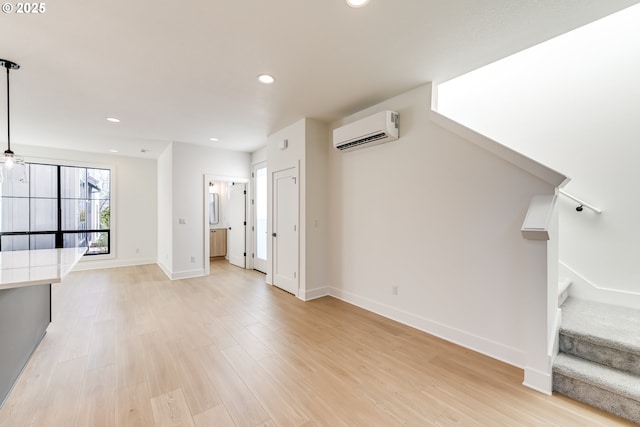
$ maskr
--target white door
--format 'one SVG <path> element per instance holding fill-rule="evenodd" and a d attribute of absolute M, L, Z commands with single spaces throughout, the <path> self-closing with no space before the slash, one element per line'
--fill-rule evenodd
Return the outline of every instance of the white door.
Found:
<path fill-rule="evenodd" d="M 230 190 L 229 213 L 229 225 L 227 237 L 228 247 L 228 259 L 231 264 L 244 268 L 246 267 L 246 251 L 245 247 L 246 243 L 246 184 L 242 183 L 232 183 Z"/>
<path fill-rule="evenodd" d="M 267 211 L 267 173 L 266 162 L 254 165 L 253 175 L 254 181 L 254 201 L 253 206 L 254 210 L 253 241 L 253 265 L 254 269 L 264 273 L 267 271 L 267 245 L 268 241 L 267 232 L 267 222 L 268 218 Z"/>
<path fill-rule="evenodd" d="M 273 284 L 282 289 L 295 295 L 298 291 L 298 261 L 299 257 L 298 246 L 298 200 L 297 167 L 273 173 L 273 209 L 272 228 L 273 250 Z"/>

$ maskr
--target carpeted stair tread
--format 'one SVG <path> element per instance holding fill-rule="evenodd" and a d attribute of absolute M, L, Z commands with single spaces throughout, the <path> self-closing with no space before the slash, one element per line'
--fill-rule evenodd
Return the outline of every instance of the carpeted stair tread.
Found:
<path fill-rule="evenodd" d="M 566 376 L 592 385 L 636 401 L 640 404 L 640 377 L 635 375 L 569 355 L 562 353 L 555 360 L 553 369 L 554 373 Z"/>
<path fill-rule="evenodd" d="M 562 322 L 560 333 L 567 336 L 576 338 L 596 344 L 621 350 L 632 353 L 640 354 L 640 310 L 572 298 L 569 298 L 562 307 Z"/>

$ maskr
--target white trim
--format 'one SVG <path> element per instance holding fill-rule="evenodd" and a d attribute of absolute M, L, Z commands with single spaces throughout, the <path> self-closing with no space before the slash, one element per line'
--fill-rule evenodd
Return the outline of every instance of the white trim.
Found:
<path fill-rule="evenodd" d="M 24 158 L 26 163 L 37 163 L 53 165 L 68 166 L 74 167 L 97 168 L 102 168 L 100 169 L 108 168 L 113 169 L 116 167 L 109 163 L 104 163 L 84 161 L 70 160 L 61 159 L 45 157 L 27 156 Z"/>
<path fill-rule="evenodd" d="M 561 308 L 556 308 L 553 314 L 553 319 L 550 337 L 548 347 L 550 350 L 550 355 L 551 361 L 555 361 L 555 359 L 559 353 L 559 335 L 562 319 L 562 312 Z"/>
<path fill-rule="evenodd" d="M 486 150 L 512 164 L 528 172 L 555 187 L 563 187 L 571 180 L 567 176 L 548 167 L 516 151 L 469 128 L 451 119 L 437 111 L 438 89 L 438 85 L 432 82 L 432 105 L 429 113 L 431 121 L 453 133 Z"/>
<path fill-rule="evenodd" d="M 524 368 L 525 355 L 521 350 L 501 344 L 447 325 L 370 300 L 337 288 L 329 288 L 329 295 L 382 316 L 451 342 L 509 364 L 520 368 Z"/>
<path fill-rule="evenodd" d="M 174 272 L 168 277 L 172 280 L 177 280 L 191 278 L 206 276 L 205 275 L 204 269 L 200 268 L 202 269 L 186 270 L 178 272 Z"/>
<path fill-rule="evenodd" d="M 156 263 L 161 269 L 170 280 L 172 276 L 171 269 L 168 267 L 162 262 L 158 260 Z"/>
<path fill-rule="evenodd" d="M 552 395 L 552 375 L 548 373 L 541 372 L 532 368 L 524 367 L 524 376 L 525 378 L 522 384 L 527 387 L 547 395 Z"/>
<path fill-rule="evenodd" d="M 326 287 L 321 287 L 323 288 L 319 288 L 305 291 L 303 296 L 302 297 L 303 301 L 308 301 L 330 295 L 330 288 Z"/>
<path fill-rule="evenodd" d="M 571 286 L 569 289 L 569 295 L 576 298 L 610 304 L 633 308 L 640 309 L 640 293 L 619 290 L 601 287 L 592 282 L 588 279 L 575 271 L 572 267 L 562 261 L 559 261 L 560 275 L 571 279 Z"/>
<path fill-rule="evenodd" d="M 190 270 L 179 272 L 174 273 L 165 265 L 161 261 L 156 261 L 156 263 L 170 280 L 177 280 L 196 277 L 200 277 L 205 276 L 204 269 L 200 269 Z"/>
<path fill-rule="evenodd" d="M 528 240 L 549 240 L 549 232 L 554 216 L 554 211 L 557 195 L 538 195 L 532 197 L 530 204 L 521 229 L 522 237 Z"/>
<path fill-rule="evenodd" d="M 268 235 L 273 235 L 273 224 L 275 220 L 274 209 L 275 211 L 275 189 L 274 182 L 275 174 L 287 171 L 292 170 L 295 177 L 297 190 L 297 210 L 296 214 L 297 234 L 297 248 L 295 256 L 297 257 L 296 267 L 297 268 L 295 284 L 296 292 L 292 294 L 299 299 L 303 300 L 304 289 L 301 289 L 301 264 L 302 260 L 301 225 L 301 215 L 300 164 L 300 160 L 294 166 L 284 166 L 280 169 L 273 171 L 267 170 L 268 177 L 270 184 L 271 192 L 268 196 L 270 211 L 268 208 Z M 270 248 L 267 255 L 270 266 L 269 270 L 265 279 L 267 283 L 269 283 L 275 286 L 275 269 L 273 264 L 276 260 L 273 255 L 274 251 L 274 238 L 269 239 L 268 248 Z M 271 254 L 271 259 L 269 260 L 269 254 Z"/>
<path fill-rule="evenodd" d="M 82 161 L 59 159 L 46 157 L 26 156 L 24 159 L 26 163 L 32 163 L 55 166 L 61 166 L 83 168 L 102 169 L 106 169 L 110 171 L 109 206 L 110 211 L 109 240 L 110 254 L 101 254 L 91 255 L 88 257 L 94 259 L 86 262 L 84 258 L 79 261 L 79 265 L 88 262 L 106 260 L 117 260 L 117 204 L 117 168 L 114 164 Z"/>
<path fill-rule="evenodd" d="M 268 176 L 267 161 L 265 160 L 256 163 L 252 163 L 251 168 L 251 189 L 248 201 L 249 203 L 248 208 L 250 220 L 251 230 L 249 230 L 250 240 L 250 253 L 252 256 L 247 255 L 247 268 L 255 269 L 255 255 L 257 252 L 257 237 L 256 233 L 257 229 L 257 212 L 256 193 L 257 189 L 255 173 L 258 169 L 265 168 L 265 179 L 268 183 Z M 268 265 L 269 261 L 268 256 L 264 263 L 264 270 L 268 270 Z M 267 225 L 269 219 L 267 214 Z"/>
<path fill-rule="evenodd" d="M 569 288 L 572 284 L 571 279 L 567 278 L 568 277 L 564 277 L 559 279 L 558 284 L 558 307 L 561 307 L 569 296 Z"/>
<path fill-rule="evenodd" d="M 117 258 L 115 254 L 115 249 L 112 249 L 109 254 L 102 254 L 88 255 L 81 260 L 80 261 L 81 264 L 87 263 L 104 261 L 107 262 L 111 260 L 113 260 Z M 110 233 L 110 237 L 113 241 L 111 234 L 115 234 L 114 233 Z"/>
<path fill-rule="evenodd" d="M 90 259 L 83 259 L 83 262 L 78 263 L 74 269 L 74 271 L 80 271 L 93 270 L 107 268 L 128 267 L 133 266 L 155 264 L 161 265 L 157 263 L 155 259 L 123 259 L 114 260 L 94 261 Z M 159 266 L 163 269 L 164 270 L 163 266 Z"/>
<path fill-rule="evenodd" d="M 202 276 L 208 276 L 210 273 L 210 251 L 209 242 L 210 236 L 209 213 L 209 205 L 208 201 L 209 195 L 209 187 L 208 183 L 212 181 L 231 183 L 231 182 L 244 183 L 248 185 L 247 190 L 248 192 L 250 189 L 250 178 L 246 178 L 227 176 L 214 175 L 205 173 L 203 176 L 203 203 L 204 207 L 203 222 L 203 272 Z M 245 252 L 247 247 L 248 232 L 245 235 Z M 166 274 L 171 278 L 174 279 L 170 274 Z M 245 267 L 247 267 L 247 263 L 245 259 Z M 188 276 L 192 278 L 196 276 Z M 175 277 L 179 279 L 183 277 Z M 247 208 L 245 205 L 245 211 Z M 225 259 L 229 259 L 226 256 Z"/>
<path fill-rule="evenodd" d="M 249 193 L 250 189 L 248 181 L 235 181 L 230 183 L 228 187 L 229 205 L 230 207 L 232 205 L 232 199 L 234 199 L 235 188 L 241 189 L 243 193 L 236 196 L 243 198 L 244 215 L 242 228 L 244 226 L 244 238 L 239 240 L 243 241 L 243 256 L 236 256 L 229 251 L 231 245 L 231 236 L 232 232 L 227 231 L 227 250 L 225 258 L 234 266 L 246 269 L 251 269 L 248 259 L 249 257 L 249 245 L 251 236 L 248 229 L 250 226 L 248 209 L 249 211 Z M 237 219 L 230 216 L 227 220 L 229 225 L 228 230 L 231 230 L 232 224 Z M 231 260 L 231 255 L 234 255 L 234 260 Z M 228 214 L 231 210 L 231 208 L 229 208 Z"/>
<path fill-rule="evenodd" d="M 209 182 L 214 180 L 211 175 L 204 174 L 203 179 L 203 201 L 204 209 L 203 218 L 204 222 L 203 243 L 203 263 L 204 275 L 210 275 L 210 235 L 209 214 L 210 216 L 209 207 Z M 171 274 L 166 274 L 170 277 L 171 277 Z"/>

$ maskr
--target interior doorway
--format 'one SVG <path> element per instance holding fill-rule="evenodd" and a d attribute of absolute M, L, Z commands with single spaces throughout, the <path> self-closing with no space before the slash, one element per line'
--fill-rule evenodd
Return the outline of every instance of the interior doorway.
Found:
<path fill-rule="evenodd" d="M 253 216 L 254 219 L 252 227 L 253 235 L 252 239 L 253 247 L 252 256 L 254 269 L 263 273 L 267 273 L 267 246 L 268 242 L 267 231 L 267 223 L 268 219 L 267 208 L 267 169 L 266 162 L 261 162 L 253 166 L 252 176 L 253 180 L 253 207 L 254 211 Z"/>
<path fill-rule="evenodd" d="M 298 232 L 298 222 L 299 204 L 297 167 L 274 172 L 272 178 L 273 197 L 272 238 L 273 242 L 272 259 L 273 284 L 278 287 L 297 296 L 299 279 L 298 275 L 299 255 Z"/>
<path fill-rule="evenodd" d="M 203 244 L 204 274 L 208 276 L 211 272 L 211 257 L 215 255 L 230 262 L 242 268 L 251 268 L 246 261 L 246 248 L 251 246 L 250 238 L 246 232 L 247 214 L 247 189 L 250 179 L 244 178 L 205 174 L 203 180 Z M 234 185 L 241 195 L 241 199 L 232 201 L 232 195 Z M 218 250 L 221 238 L 224 239 L 224 254 L 220 256 Z"/>
<path fill-rule="evenodd" d="M 227 235 L 228 235 L 228 261 L 232 264 L 242 268 L 246 268 L 246 198 L 247 192 L 245 183 L 237 183 L 233 182 L 230 188 L 229 195 L 229 223 Z"/>

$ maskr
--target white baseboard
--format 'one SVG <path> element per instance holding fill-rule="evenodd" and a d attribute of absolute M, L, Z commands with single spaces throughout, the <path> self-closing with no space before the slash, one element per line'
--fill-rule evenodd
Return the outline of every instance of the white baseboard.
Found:
<path fill-rule="evenodd" d="M 302 297 L 303 301 L 308 301 L 326 296 L 330 295 L 330 293 L 329 288 L 325 287 L 321 288 L 306 291 Z"/>
<path fill-rule="evenodd" d="M 551 373 L 545 373 L 531 368 L 525 367 L 524 372 L 524 378 L 523 385 L 532 389 L 548 395 L 552 395 L 552 377 Z"/>
<path fill-rule="evenodd" d="M 201 277 L 205 275 L 204 269 L 200 268 L 202 269 L 186 270 L 178 272 L 174 272 L 168 277 L 172 280 L 176 280 L 197 277 Z"/>
<path fill-rule="evenodd" d="M 376 302 L 336 288 L 328 288 L 331 296 L 406 325 L 472 350 L 517 367 L 523 368 L 525 363 L 525 355 L 521 350 L 500 344 L 441 323 Z"/>
<path fill-rule="evenodd" d="M 204 276 L 204 269 L 197 269 L 178 272 L 172 272 L 171 269 L 161 262 L 155 259 L 137 259 L 123 260 L 114 259 L 110 260 L 92 261 L 78 263 L 74 269 L 74 271 L 81 271 L 107 268 L 126 267 L 140 265 L 157 264 L 169 279 L 174 280 L 196 277 L 200 277 Z"/>
<path fill-rule="evenodd" d="M 172 274 L 170 268 L 160 261 L 157 261 L 157 264 L 165 274 L 170 279 Z"/>
<path fill-rule="evenodd" d="M 115 259 L 108 259 L 95 261 L 87 260 L 82 260 L 81 262 L 77 263 L 73 270 L 76 271 L 81 271 L 108 268 L 127 267 L 141 265 L 155 264 L 157 263 L 155 259 Z"/>
<path fill-rule="evenodd" d="M 569 296 L 569 289 L 572 283 L 570 278 L 566 277 L 562 277 L 558 283 L 558 307 L 561 307 Z"/>
<path fill-rule="evenodd" d="M 560 276 L 570 277 L 572 284 L 569 290 L 569 295 L 576 298 L 610 304 L 633 308 L 640 309 L 640 293 L 623 291 L 601 287 L 597 285 L 578 273 L 564 262 L 559 261 L 559 270 Z"/>
<path fill-rule="evenodd" d="M 551 352 L 551 360 L 555 360 L 555 359 L 559 352 L 559 333 L 562 320 L 562 311 L 560 308 L 556 308 L 553 314 L 553 323 L 551 326 L 551 336 L 549 337 L 550 343 L 549 341 L 548 347 Z"/>

